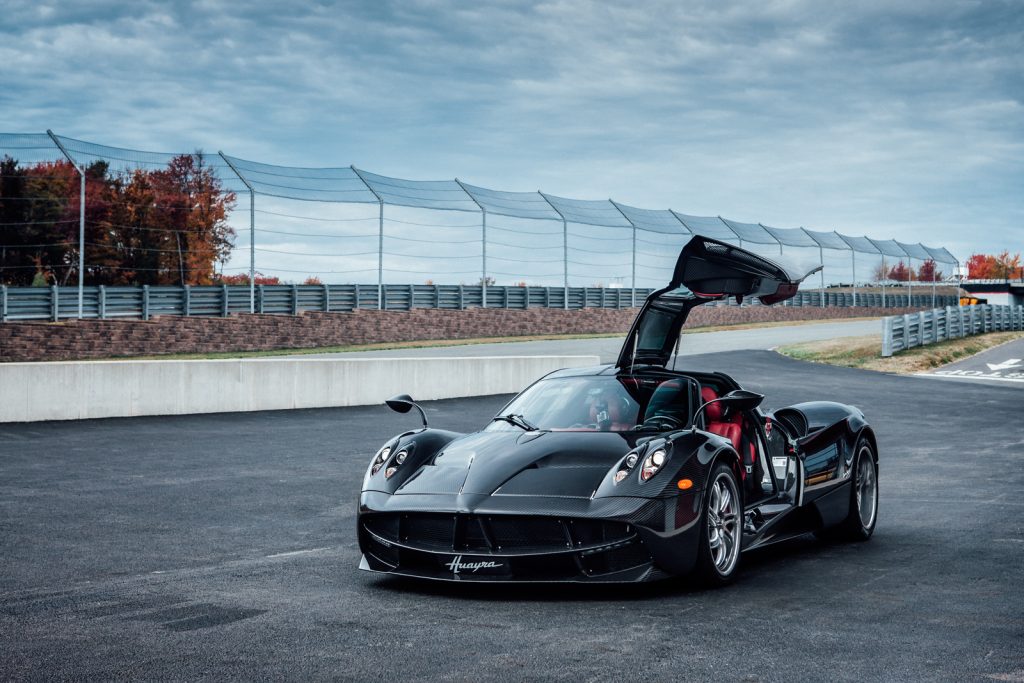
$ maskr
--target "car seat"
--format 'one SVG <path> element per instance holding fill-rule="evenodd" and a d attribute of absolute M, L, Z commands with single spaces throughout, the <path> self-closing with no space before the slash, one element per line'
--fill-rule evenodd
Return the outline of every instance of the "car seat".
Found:
<path fill-rule="evenodd" d="M 737 413 L 728 417 L 725 416 L 725 409 L 720 401 L 707 406 L 705 412 L 707 427 L 707 431 L 725 437 L 731 441 L 738 454 L 741 452 L 742 430 L 742 415 Z M 720 398 L 713 388 L 705 386 L 701 390 L 701 398 L 704 403 Z"/>

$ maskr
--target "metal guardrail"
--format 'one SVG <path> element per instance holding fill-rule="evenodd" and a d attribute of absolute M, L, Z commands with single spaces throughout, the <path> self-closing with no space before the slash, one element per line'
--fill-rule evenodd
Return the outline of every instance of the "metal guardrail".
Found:
<path fill-rule="evenodd" d="M 458 310 L 482 307 L 512 309 L 549 308 L 626 308 L 633 305 L 634 291 L 626 288 L 552 287 L 512 287 L 449 285 L 386 285 L 380 291 L 376 285 L 341 284 L 337 285 L 258 285 L 255 289 L 255 312 L 261 314 L 296 315 L 304 311 L 349 312 L 360 309 L 407 311 L 420 308 Z M 146 320 L 158 315 L 221 317 L 250 311 L 250 290 L 248 285 L 228 286 L 144 286 L 119 287 L 89 286 L 83 290 L 83 317 L 95 319 L 133 318 Z M 0 322 L 36 320 L 59 321 L 78 317 L 76 287 L 0 287 Z M 653 289 L 636 289 L 636 301 L 642 302 Z"/>
<path fill-rule="evenodd" d="M 517 287 L 466 285 L 386 285 L 379 291 L 376 285 L 341 284 L 337 285 L 260 285 L 255 288 L 255 311 L 262 314 L 295 315 L 305 311 L 346 312 L 362 309 L 407 311 L 420 308 L 454 310 L 483 307 L 505 309 L 557 308 L 562 309 L 602 308 L 619 309 L 641 303 L 653 290 L 647 289 L 571 287 Z M 248 285 L 227 286 L 145 286 L 120 287 L 90 286 L 83 289 L 83 317 L 95 319 L 133 318 L 146 320 L 158 315 L 221 317 L 250 311 L 250 291 Z M 59 321 L 78 317 L 78 289 L 74 287 L 0 287 L 0 322 L 36 320 Z M 801 292 L 784 304 L 798 307 L 855 306 L 852 293 L 825 293 L 824 301 L 820 292 Z M 934 299 L 930 296 L 886 295 L 885 307 L 929 306 Z M 857 294 L 856 306 L 882 307 L 882 296 L 877 294 Z M 936 301 L 943 304 L 955 302 L 955 298 L 939 296 Z M 731 301 L 716 305 L 736 305 Z"/>
<path fill-rule="evenodd" d="M 1001 331 L 1024 330 L 1024 306 L 979 305 L 962 307 L 947 306 L 943 309 L 934 309 L 917 313 L 886 317 L 883 321 L 882 344 L 882 357 L 889 357 L 898 352 L 911 348 L 978 334 Z"/>

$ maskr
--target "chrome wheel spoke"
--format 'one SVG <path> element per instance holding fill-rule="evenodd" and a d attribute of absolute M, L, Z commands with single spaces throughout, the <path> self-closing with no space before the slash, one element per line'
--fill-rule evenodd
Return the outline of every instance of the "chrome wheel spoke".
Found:
<path fill-rule="evenodd" d="M 856 475 L 857 479 L 855 486 L 855 501 L 861 524 L 866 528 L 873 526 L 877 504 L 877 486 L 872 455 L 869 448 L 865 447 L 860 451 Z"/>
<path fill-rule="evenodd" d="M 718 510 L 720 514 L 728 510 L 729 506 L 731 502 L 731 492 L 722 483 L 722 491 L 719 504 Z"/>
<path fill-rule="evenodd" d="M 722 472 L 715 480 L 709 489 L 707 506 L 708 542 L 710 558 L 717 570 L 724 575 L 730 573 L 735 566 L 739 551 L 740 535 L 739 517 L 736 505 L 739 499 L 735 483 L 729 474 Z"/>

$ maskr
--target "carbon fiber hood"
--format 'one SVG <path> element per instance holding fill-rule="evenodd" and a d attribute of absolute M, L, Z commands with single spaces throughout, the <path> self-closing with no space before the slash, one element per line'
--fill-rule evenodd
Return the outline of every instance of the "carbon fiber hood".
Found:
<path fill-rule="evenodd" d="M 625 435 L 607 432 L 547 432 L 485 431 L 458 438 L 450 443 L 429 463 L 423 466 L 396 490 L 395 494 L 460 494 L 553 496 L 590 498 L 610 470 L 635 444 Z"/>

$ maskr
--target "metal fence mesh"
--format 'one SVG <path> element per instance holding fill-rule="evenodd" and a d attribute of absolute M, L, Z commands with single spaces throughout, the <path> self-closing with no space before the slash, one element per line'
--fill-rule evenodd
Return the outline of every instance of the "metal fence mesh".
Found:
<path fill-rule="evenodd" d="M 542 286 L 658 287 L 666 282 L 681 244 L 692 234 L 702 234 L 803 266 L 825 266 L 815 285 L 885 283 L 890 265 L 902 261 L 912 268 L 933 260 L 947 275 L 958 261 L 947 249 L 801 228 L 780 228 L 719 217 L 696 216 L 669 209 L 646 209 L 611 200 L 582 200 L 543 193 L 494 190 L 453 179 L 425 181 L 389 177 L 354 167 L 308 168 L 273 165 L 220 153 L 184 152 L 213 173 L 238 199 L 227 220 L 235 234 L 232 252 L 217 269 L 225 275 L 259 273 L 291 282 L 358 283 L 524 284 Z M 68 162 L 83 170 L 100 161 L 115 173 L 162 169 L 183 154 L 125 149 L 49 134 L 0 134 L 0 156 L 17 160 L 21 167 Z M 0 224 L 0 248 L 10 234 L 24 226 Z M 90 266 L 90 246 L 83 243 L 85 267 Z"/>

